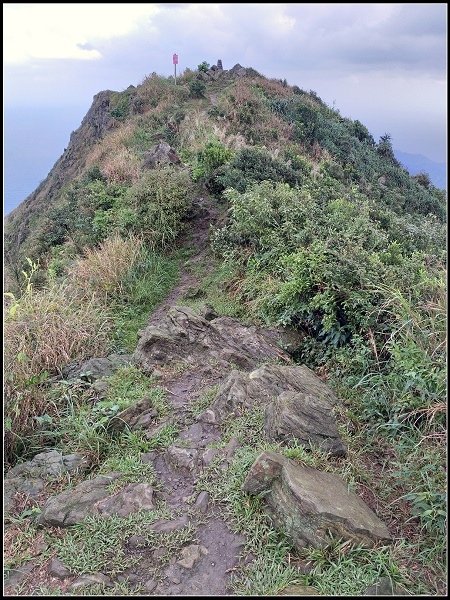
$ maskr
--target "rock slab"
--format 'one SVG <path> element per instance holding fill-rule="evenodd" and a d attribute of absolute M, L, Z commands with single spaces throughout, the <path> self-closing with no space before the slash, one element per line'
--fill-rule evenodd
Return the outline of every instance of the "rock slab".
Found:
<path fill-rule="evenodd" d="M 243 484 L 243 490 L 253 494 L 263 494 L 265 507 L 277 527 L 283 530 L 290 538 L 297 549 L 308 547 L 322 548 L 330 544 L 330 533 L 334 537 L 371 547 L 379 541 L 389 542 L 391 538 L 388 529 L 366 504 L 355 493 L 348 491 L 347 485 L 336 475 L 299 465 L 274 452 L 263 452 L 253 464 Z"/>

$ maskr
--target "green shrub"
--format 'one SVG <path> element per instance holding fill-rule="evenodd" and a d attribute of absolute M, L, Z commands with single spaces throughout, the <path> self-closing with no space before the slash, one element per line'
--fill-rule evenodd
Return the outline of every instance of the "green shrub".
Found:
<path fill-rule="evenodd" d="M 216 140 L 207 142 L 204 148 L 197 153 L 196 162 L 193 172 L 193 177 L 194 181 L 203 178 L 211 176 L 216 169 L 230 160 L 233 155 L 233 152 L 218 141 Z"/>
<path fill-rule="evenodd" d="M 193 192 L 193 188 L 189 175 L 186 171 L 179 171 L 170 167 L 155 169 L 148 173 L 128 190 L 123 200 L 122 209 L 118 214 L 117 227 L 143 236 L 144 240 L 153 248 L 166 246 L 175 240 L 183 226 L 183 218 L 188 210 Z"/>
<path fill-rule="evenodd" d="M 274 158 L 265 150 L 254 148 L 242 148 L 227 165 L 220 170 L 215 178 L 215 184 L 218 189 L 234 188 L 240 192 L 244 192 L 252 184 L 260 181 L 271 180 L 277 182 L 284 182 L 293 186 L 301 182 L 302 177 L 301 173 L 286 165 L 283 161 Z"/>
<path fill-rule="evenodd" d="M 197 79 L 193 79 L 189 84 L 189 88 L 191 97 L 196 98 L 200 98 L 204 97 L 204 93 L 206 89 L 206 84 L 201 81 Z"/>
<path fill-rule="evenodd" d="M 210 66 L 210 65 L 208 62 L 204 61 L 198 65 L 198 71 L 201 72 L 205 72 L 209 70 Z"/>

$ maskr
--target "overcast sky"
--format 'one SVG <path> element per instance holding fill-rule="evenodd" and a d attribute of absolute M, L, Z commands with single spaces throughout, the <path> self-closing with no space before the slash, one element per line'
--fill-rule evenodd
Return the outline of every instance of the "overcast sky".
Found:
<path fill-rule="evenodd" d="M 172 73 L 172 53 L 179 54 L 179 71 L 187 67 L 194 68 L 204 60 L 214 64 L 220 57 L 226 69 L 237 63 L 252 67 L 268 77 L 284 78 L 306 90 L 314 90 L 328 104 L 340 110 L 341 114 L 362 121 L 377 138 L 386 132 L 391 134 L 394 147 L 406 152 L 422 154 L 436 161 L 446 161 L 447 99 L 446 74 L 447 4 L 185 4 L 179 3 L 151 4 L 5 4 L 4 9 L 4 106 L 79 107 L 81 116 L 88 110 L 94 94 L 103 89 L 123 90 L 131 83 L 135 85 L 151 72 L 167 75 Z"/>

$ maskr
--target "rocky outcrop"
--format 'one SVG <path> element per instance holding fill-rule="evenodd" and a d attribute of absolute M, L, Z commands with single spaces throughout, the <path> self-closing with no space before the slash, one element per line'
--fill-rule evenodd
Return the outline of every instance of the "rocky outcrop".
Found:
<path fill-rule="evenodd" d="M 112 417 L 108 424 L 108 429 L 116 431 L 120 431 L 127 427 L 134 429 L 147 428 L 156 423 L 157 411 L 156 409 L 152 407 L 151 402 L 148 398 L 143 398 L 143 399 Z"/>
<path fill-rule="evenodd" d="M 162 319 L 159 325 L 151 325 L 141 331 L 137 348 L 133 356 L 134 361 L 150 374 L 154 368 L 165 363 L 179 361 L 193 365 L 219 363 L 226 367 L 233 364 L 243 369 L 252 369 L 264 360 L 289 360 L 288 355 L 278 347 L 276 335 L 272 332 L 242 325 L 238 320 L 227 317 L 221 317 L 209 321 L 196 314 L 190 308 L 174 306 L 170 308 L 165 318 Z"/>
<path fill-rule="evenodd" d="M 144 162 L 143 164 L 144 168 L 151 169 L 162 165 L 175 164 L 182 164 L 175 150 L 165 141 L 161 141 L 149 151 L 144 154 Z"/>
<path fill-rule="evenodd" d="M 331 405 L 319 396 L 300 392 L 287 391 L 282 393 L 272 402 L 267 405 L 265 412 L 265 430 L 269 438 L 276 441 L 288 442 L 294 439 L 307 446 L 314 445 L 336 456 L 345 456 L 347 450 L 339 436 Z"/>
<path fill-rule="evenodd" d="M 149 484 L 145 483 L 133 483 L 128 485 L 121 491 L 97 503 L 95 507 L 98 513 L 107 516 L 116 515 L 120 517 L 124 517 L 130 514 L 144 510 L 151 510 L 155 508 L 153 487 Z"/>
<path fill-rule="evenodd" d="M 255 406 L 265 407 L 265 431 L 269 439 L 279 441 L 288 441 L 294 439 L 305 445 L 317 445 L 334 454 L 340 456 L 345 454 L 345 447 L 339 436 L 332 409 L 339 402 L 333 391 L 305 366 L 265 365 L 249 373 L 243 373 L 234 369 L 219 389 L 215 399 L 207 411 L 198 417 L 200 421 L 215 423 L 232 414 L 239 415 Z"/>
<path fill-rule="evenodd" d="M 296 548 L 300 550 L 305 547 L 326 547 L 330 542 L 330 534 L 335 538 L 346 540 L 369 547 L 380 541 L 387 542 L 391 539 L 387 528 L 366 504 L 354 493 L 349 491 L 347 486 L 338 476 L 308 467 L 298 465 L 278 454 L 271 452 L 263 452 L 252 466 L 243 484 L 243 490 L 253 494 L 263 494 L 264 506 L 276 525 L 287 534 Z"/>
<path fill-rule="evenodd" d="M 81 483 L 76 486 L 48 499 L 39 518 L 39 524 L 66 527 L 81 522 L 89 515 L 99 514 L 105 517 L 116 515 L 123 517 L 141 510 L 151 510 L 155 507 L 154 500 L 154 488 L 148 483 L 132 483 L 115 493 L 111 491 L 110 485 L 121 477 L 121 473 L 111 473 L 107 475 L 101 475 Z"/>

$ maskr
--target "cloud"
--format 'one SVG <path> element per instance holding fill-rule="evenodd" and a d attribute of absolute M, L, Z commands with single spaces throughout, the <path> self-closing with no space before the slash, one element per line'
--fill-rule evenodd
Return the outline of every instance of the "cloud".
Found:
<path fill-rule="evenodd" d="M 108 4 L 104 5 L 98 4 L 4 4 L 4 60 L 6 64 L 19 64 L 38 59 L 65 59 L 88 60 L 100 59 L 102 55 L 95 47 L 95 41 L 131 34 L 142 21 L 148 21 L 161 10 L 156 4 Z"/>

